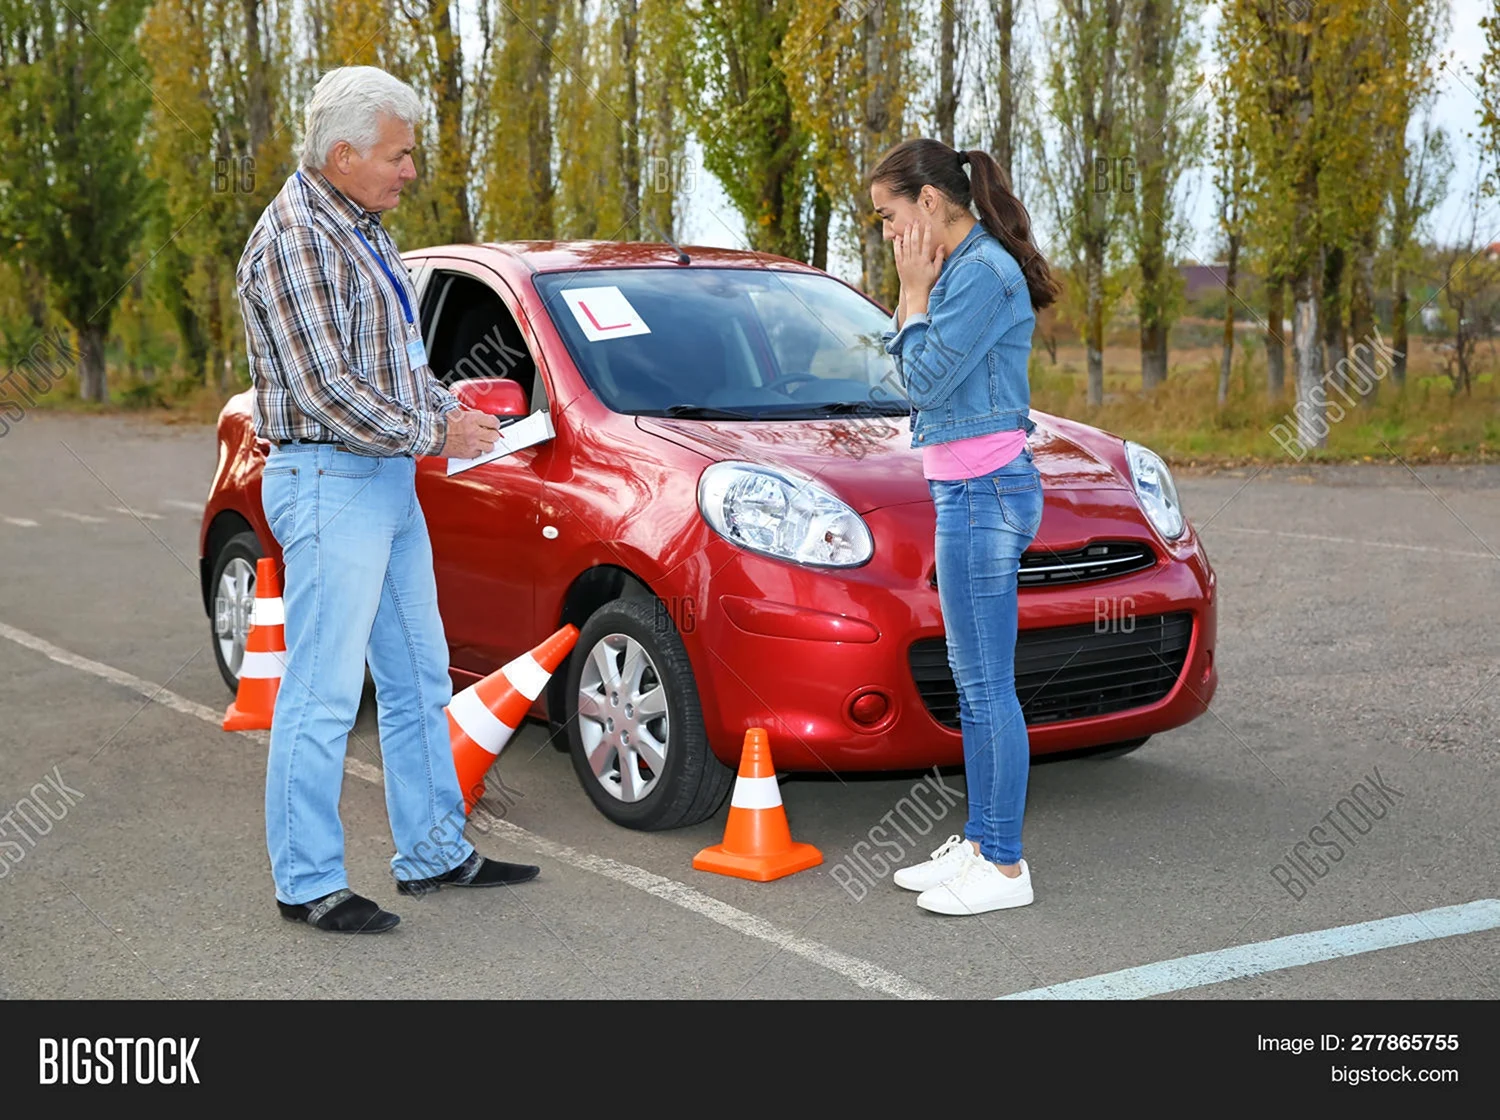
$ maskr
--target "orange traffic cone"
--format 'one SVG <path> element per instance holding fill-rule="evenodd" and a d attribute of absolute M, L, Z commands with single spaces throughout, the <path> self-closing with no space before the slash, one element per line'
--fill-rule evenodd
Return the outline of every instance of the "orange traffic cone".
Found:
<path fill-rule="evenodd" d="M 580 631 L 569 623 L 533 649 L 455 695 L 446 710 L 456 769 L 464 796 L 466 815 L 484 795 L 483 777 L 522 722 L 556 668 L 571 651 Z"/>
<path fill-rule="evenodd" d="M 792 841 L 771 757 L 767 732 L 761 727 L 746 732 L 723 844 L 702 849 L 693 859 L 693 868 L 761 882 L 773 880 L 823 863 L 822 852 L 812 845 Z"/>
<path fill-rule="evenodd" d="M 240 669 L 237 695 L 226 711 L 222 728 L 227 731 L 264 730 L 270 729 L 286 655 L 283 603 L 274 559 L 262 558 L 257 561 L 255 595 L 250 628 Z"/>

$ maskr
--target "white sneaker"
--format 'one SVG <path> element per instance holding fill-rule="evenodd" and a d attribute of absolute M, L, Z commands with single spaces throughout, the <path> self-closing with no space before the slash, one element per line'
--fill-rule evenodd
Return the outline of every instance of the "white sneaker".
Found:
<path fill-rule="evenodd" d="M 994 910 L 1024 906 L 1033 902 L 1033 889 L 1028 865 L 1024 859 L 1019 861 L 1020 875 L 1014 878 L 1007 877 L 990 861 L 977 858 L 965 864 L 959 875 L 922 893 L 917 900 L 919 906 L 931 912 L 949 915 L 975 915 Z"/>
<path fill-rule="evenodd" d="M 895 871 L 894 881 L 899 887 L 918 892 L 927 891 L 960 873 L 966 864 L 980 859 L 970 842 L 957 835 L 953 835 L 940 847 L 931 853 L 929 861 Z"/>

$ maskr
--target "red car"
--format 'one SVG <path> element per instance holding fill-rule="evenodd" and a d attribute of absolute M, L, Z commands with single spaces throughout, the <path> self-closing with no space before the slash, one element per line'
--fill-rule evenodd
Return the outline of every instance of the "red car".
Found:
<path fill-rule="evenodd" d="M 712 816 L 730 790 L 746 729 L 766 727 L 779 771 L 894 771 L 963 762 L 956 693 L 948 666 L 934 570 L 934 509 L 882 338 L 890 313 L 851 286 L 803 263 L 749 252 L 640 243 L 519 242 L 421 249 L 405 255 L 421 296 L 421 322 L 433 368 L 466 402 L 502 412 L 549 410 L 554 437 L 451 476 L 442 458 L 420 462 L 417 489 L 429 524 L 455 688 L 474 682 L 569 622 L 582 634 L 533 710 L 570 752 L 583 788 L 606 817 L 629 828 L 665 830 Z M 1032 445 L 1045 490 L 1045 517 L 1021 568 L 1016 680 L 1034 755 L 1087 749 L 1120 754 L 1203 713 L 1215 690 L 1216 576 L 1178 501 L 1168 469 L 1152 452 L 1089 426 L 1037 412 Z M 227 403 L 218 421 L 219 459 L 201 533 L 201 587 L 222 675 L 234 689 L 250 616 L 256 558 L 280 554 L 262 515 L 259 491 L 263 461 L 244 392 Z"/>

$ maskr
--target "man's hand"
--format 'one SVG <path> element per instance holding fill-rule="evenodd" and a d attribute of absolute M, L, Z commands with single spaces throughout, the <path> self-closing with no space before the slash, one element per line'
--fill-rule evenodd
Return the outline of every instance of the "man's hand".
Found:
<path fill-rule="evenodd" d="M 498 438 L 499 425 L 496 416 L 466 407 L 453 410 L 447 414 L 447 432 L 445 441 L 439 452 L 440 457 L 458 459 L 476 458 L 492 450 Z"/>

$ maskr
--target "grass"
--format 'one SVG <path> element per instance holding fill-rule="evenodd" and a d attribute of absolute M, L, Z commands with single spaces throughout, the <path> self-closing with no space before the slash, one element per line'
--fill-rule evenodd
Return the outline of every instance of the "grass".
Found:
<path fill-rule="evenodd" d="M 76 372 L 68 373 L 37 401 L 39 408 L 76 414 L 104 414 L 127 413 L 166 424 L 213 424 L 226 401 L 245 387 L 235 386 L 223 392 L 187 378 L 134 379 L 111 370 L 107 378 L 109 402 L 84 401 L 80 396 Z"/>
<path fill-rule="evenodd" d="M 1294 397 L 1290 383 L 1284 400 L 1273 403 L 1266 398 L 1264 349 L 1255 341 L 1237 347 L 1228 400 L 1222 409 L 1216 404 L 1220 354 L 1218 344 L 1176 349 L 1170 353 L 1168 380 L 1150 396 L 1141 392 L 1138 349 L 1127 337 L 1105 347 L 1104 404 L 1089 406 L 1084 347 L 1059 344 L 1055 366 L 1044 348 L 1034 347 L 1031 364 L 1032 407 L 1046 412 L 1087 423 L 1148 446 L 1174 466 L 1231 466 L 1294 462 L 1486 462 L 1500 460 L 1500 385 L 1492 372 L 1477 375 L 1471 396 L 1454 395 L 1441 369 L 1441 353 L 1424 338 L 1411 340 L 1407 384 L 1399 390 L 1388 375 L 1381 381 L 1372 405 L 1349 408 L 1337 391 L 1329 391 L 1327 448 L 1311 449 L 1298 459 L 1273 433 L 1296 451 Z"/>

